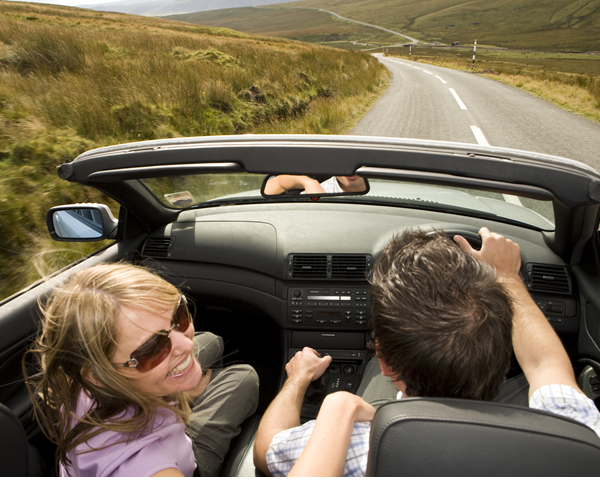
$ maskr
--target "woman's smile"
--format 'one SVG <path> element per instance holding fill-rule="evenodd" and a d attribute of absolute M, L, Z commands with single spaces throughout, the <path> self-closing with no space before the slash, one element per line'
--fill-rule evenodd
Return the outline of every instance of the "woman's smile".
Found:
<path fill-rule="evenodd" d="M 192 358 L 191 354 L 188 354 L 186 359 L 180 364 L 167 373 L 167 376 L 172 376 L 177 375 L 183 373 L 190 364 L 192 360 Z"/>
<path fill-rule="evenodd" d="M 184 333 L 174 330 L 170 333 L 171 347 L 170 355 L 154 368 L 144 372 L 126 368 L 121 371 L 134 381 L 135 385 L 148 393 L 158 396 L 167 396 L 177 392 L 183 392 L 195 389 L 202 377 L 202 371 L 199 363 L 193 356 L 193 344 L 194 330 L 192 322 Z M 140 346 L 156 333 L 170 328 L 174 310 L 170 309 L 165 311 L 130 308 L 123 308 L 118 320 L 120 328 L 117 351 L 112 361 L 125 362 L 133 351 Z"/>

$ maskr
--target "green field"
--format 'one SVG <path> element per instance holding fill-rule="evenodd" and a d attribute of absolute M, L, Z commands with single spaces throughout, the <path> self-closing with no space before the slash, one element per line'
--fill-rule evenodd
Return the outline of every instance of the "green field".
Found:
<path fill-rule="evenodd" d="M 388 73 L 373 56 L 265 36 L 256 37 L 226 29 L 201 27 L 173 21 L 65 7 L 0 1 L 0 240 L 0 300 L 92 250 L 95 245 L 55 243 L 48 235 L 44 215 L 51 206 L 80 202 L 111 203 L 103 195 L 79 185 L 59 180 L 55 167 L 87 150 L 106 145 L 156 138 L 251 133 L 342 133 L 350 129 L 384 88 Z M 117 217 L 119 208 L 112 204 L 113 211 Z"/>

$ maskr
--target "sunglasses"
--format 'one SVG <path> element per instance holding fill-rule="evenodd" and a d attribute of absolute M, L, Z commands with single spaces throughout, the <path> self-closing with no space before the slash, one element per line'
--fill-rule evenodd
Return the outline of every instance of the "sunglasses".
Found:
<path fill-rule="evenodd" d="M 161 330 L 157 332 L 149 339 L 134 351 L 132 352 L 128 361 L 124 363 L 114 363 L 129 368 L 134 368 L 141 372 L 146 372 L 156 367 L 167 358 L 171 351 L 172 347 L 172 343 L 170 337 L 170 333 L 174 330 L 178 332 L 186 332 L 192 320 L 187 305 L 187 299 L 182 294 L 177 308 L 174 313 L 171 322 L 171 328 L 168 330 Z"/>

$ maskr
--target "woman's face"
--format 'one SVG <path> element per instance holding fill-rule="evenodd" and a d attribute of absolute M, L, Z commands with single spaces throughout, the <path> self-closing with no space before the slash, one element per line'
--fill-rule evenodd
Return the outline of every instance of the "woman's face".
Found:
<path fill-rule="evenodd" d="M 171 351 L 165 360 L 159 363 L 156 367 L 144 372 L 122 366 L 117 367 L 123 374 L 135 381 L 136 386 L 148 393 L 157 396 L 163 396 L 178 392 L 187 391 L 196 387 L 202 377 L 202 371 L 199 363 L 193 356 L 193 344 L 194 328 L 191 322 L 188 328 L 184 333 L 173 330 L 169 336 L 171 343 Z M 130 354 L 162 330 L 168 331 L 172 325 L 171 321 L 176 308 L 164 312 L 156 311 L 151 312 L 144 310 L 124 307 L 120 313 L 117 323 L 119 330 L 119 337 L 117 341 L 117 351 L 110 361 L 114 363 L 126 363 L 130 358 Z"/>

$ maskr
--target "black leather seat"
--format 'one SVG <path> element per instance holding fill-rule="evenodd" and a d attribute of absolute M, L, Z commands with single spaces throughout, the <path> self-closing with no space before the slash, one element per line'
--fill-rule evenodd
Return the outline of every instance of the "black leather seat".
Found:
<path fill-rule="evenodd" d="M 389 477 L 395 476 L 600 476 L 600 439 L 593 430 L 575 421 L 549 413 L 513 405 L 453 399 L 421 399 L 417 398 L 398 401 L 383 405 L 376 413 L 371 432 L 367 476 Z"/>
<path fill-rule="evenodd" d="M 1 433 L 0 448 L 0 476 L 7 477 L 44 476 L 48 474 L 45 463 L 37 449 L 29 444 L 25 431 L 18 417 L 7 407 L 0 403 L 0 429 Z"/>

